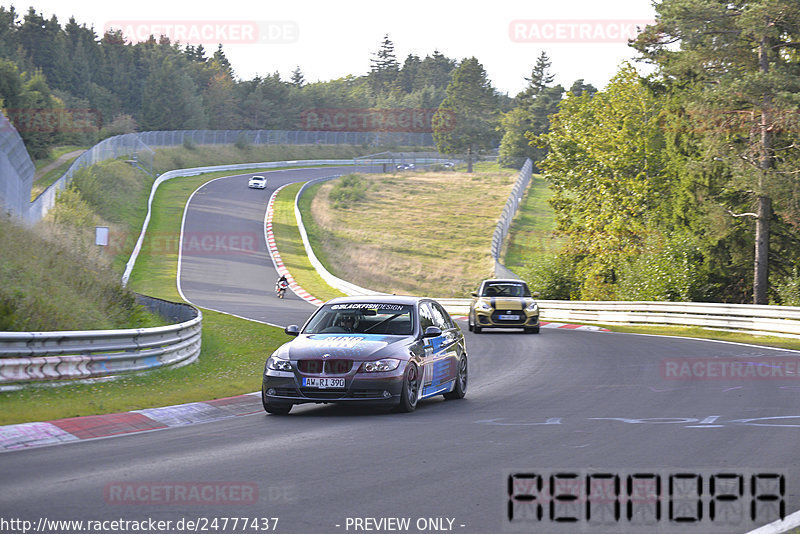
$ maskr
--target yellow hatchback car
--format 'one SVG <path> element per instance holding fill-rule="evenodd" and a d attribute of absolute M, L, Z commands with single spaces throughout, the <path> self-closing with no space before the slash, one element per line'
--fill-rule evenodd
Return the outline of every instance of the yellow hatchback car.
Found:
<path fill-rule="evenodd" d="M 539 297 L 538 293 L 531 293 L 526 283 L 522 280 L 510 279 L 489 279 L 482 282 L 477 292 L 473 292 L 468 321 L 469 330 L 480 334 L 483 328 L 523 328 L 526 333 L 539 333 L 539 309 L 534 297 Z"/>

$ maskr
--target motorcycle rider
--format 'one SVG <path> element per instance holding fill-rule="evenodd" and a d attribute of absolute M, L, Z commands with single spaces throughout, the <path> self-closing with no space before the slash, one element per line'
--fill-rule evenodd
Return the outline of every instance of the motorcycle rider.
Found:
<path fill-rule="evenodd" d="M 279 297 L 282 289 L 285 293 L 285 290 L 289 287 L 289 283 L 285 275 L 282 274 L 276 283 L 276 295 L 277 293 Z"/>

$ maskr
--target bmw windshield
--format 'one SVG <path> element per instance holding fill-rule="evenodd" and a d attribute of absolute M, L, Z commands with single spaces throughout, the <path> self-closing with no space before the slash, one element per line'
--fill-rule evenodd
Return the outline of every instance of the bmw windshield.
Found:
<path fill-rule="evenodd" d="M 409 335 L 413 334 L 414 316 L 414 307 L 410 305 L 365 302 L 361 303 L 335 304 L 323 306 L 313 317 L 304 329 L 302 334 L 347 333 L 361 333 L 391 335 Z"/>

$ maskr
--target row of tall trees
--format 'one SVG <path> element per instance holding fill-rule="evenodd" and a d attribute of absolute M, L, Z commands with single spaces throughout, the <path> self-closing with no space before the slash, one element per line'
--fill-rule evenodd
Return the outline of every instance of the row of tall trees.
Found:
<path fill-rule="evenodd" d="M 538 264 L 539 281 L 551 297 L 600 299 L 689 300 L 800 304 L 800 119 L 800 4 L 792 0 L 664 0 L 657 5 L 657 24 L 647 27 L 632 44 L 656 72 L 643 79 L 631 65 L 623 65 L 606 89 L 593 93 L 569 91 L 551 119 L 548 131 L 532 136 L 534 145 L 548 149 L 539 165 L 554 188 L 553 204 L 566 245 L 561 254 Z"/>
<path fill-rule="evenodd" d="M 374 55 L 370 72 L 360 76 L 352 75 L 334 80 L 309 83 L 299 65 L 287 81 L 276 73 L 244 80 L 237 77 L 221 46 L 211 52 L 202 47 L 170 42 L 166 37 L 152 37 L 145 42 L 129 43 L 120 31 L 108 31 L 101 36 L 72 18 L 62 26 L 55 16 L 47 18 L 31 8 L 22 17 L 14 9 L 0 7 L 0 105 L 12 115 L 19 110 L 42 109 L 89 110 L 96 115 L 96 128 L 62 128 L 42 133 L 22 126 L 21 132 L 32 153 L 38 157 L 52 144 L 75 142 L 85 144 L 104 136 L 133 130 L 212 129 L 303 129 L 303 112 L 310 109 L 397 107 L 435 109 L 441 104 L 457 62 L 436 51 L 423 58 L 411 54 L 400 64 L 394 52 L 394 45 L 387 35 Z"/>

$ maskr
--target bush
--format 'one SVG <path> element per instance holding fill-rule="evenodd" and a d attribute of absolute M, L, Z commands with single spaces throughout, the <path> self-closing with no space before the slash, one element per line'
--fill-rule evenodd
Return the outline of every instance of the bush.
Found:
<path fill-rule="evenodd" d="M 195 142 L 193 141 L 191 137 L 187 136 L 184 136 L 183 145 L 183 147 L 187 149 L 188 150 L 195 150 L 197 146 Z"/>
<path fill-rule="evenodd" d="M 113 119 L 111 123 L 103 127 L 100 131 L 100 137 L 104 139 L 113 136 L 132 133 L 137 131 L 138 126 L 134 118 L 128 114 L 117 114 Z"/>
<path fill-rule="evenodd" d="M 701 282 L 707 278 L 702 271 L 702 255 L 689 239 L 678 237 L 664 238 L 660 236 L 652 236 L 648 241 L 642 253 L 631 258 L 620 267 L 617 291 L 619 300 L 672 301 L 682 301 L 703 300 L 700 294 Z"/>
<path fill-rule="evenodd" d="M 335 209 L 344 209 L 348 208 L 364 199 L 369 185 L 361 176 L 354 174 L 349 174 L 337 180 L 330 192 L 329 197 Z"/>
<path fill-rule="evenodd" d="M 776 296 L 773 303 L 788 306 L 800 306 L 800 272 L 796 265 L 793 270 L 792 274 L 783 276 L 772 282 L 772 289 Z"/>
<path fill-rule="evenodd" d="M 577 277 L 577 265 L 579 258 L 573 255 L 565 254 L 558 255 L 542 255 L 527 264 L 521 271 L 522 278 L 526 280 L 531 291 L 539 291 L 541 299 L 560 300 L 578 299 L 581 285 Z"/>
<path fill-rule="evenodd" d="M 95 214 L 91 207 L 84 199 L 77 187 L 74 184 L 69 187 L 58 194 L 56 204 L 50 211 L 48 215 L 56 224 L 65 225 L 81 228 L 87 228 L 99 225 L 99 219 Z"/>
<path fill-rule="evenodd" d="M 240 133 L 236 140 L 234 144 L 236 148 L 241 150 L 245 150 L 249 148 L 251 144 L 249 137 L 244 133 Z"/>

